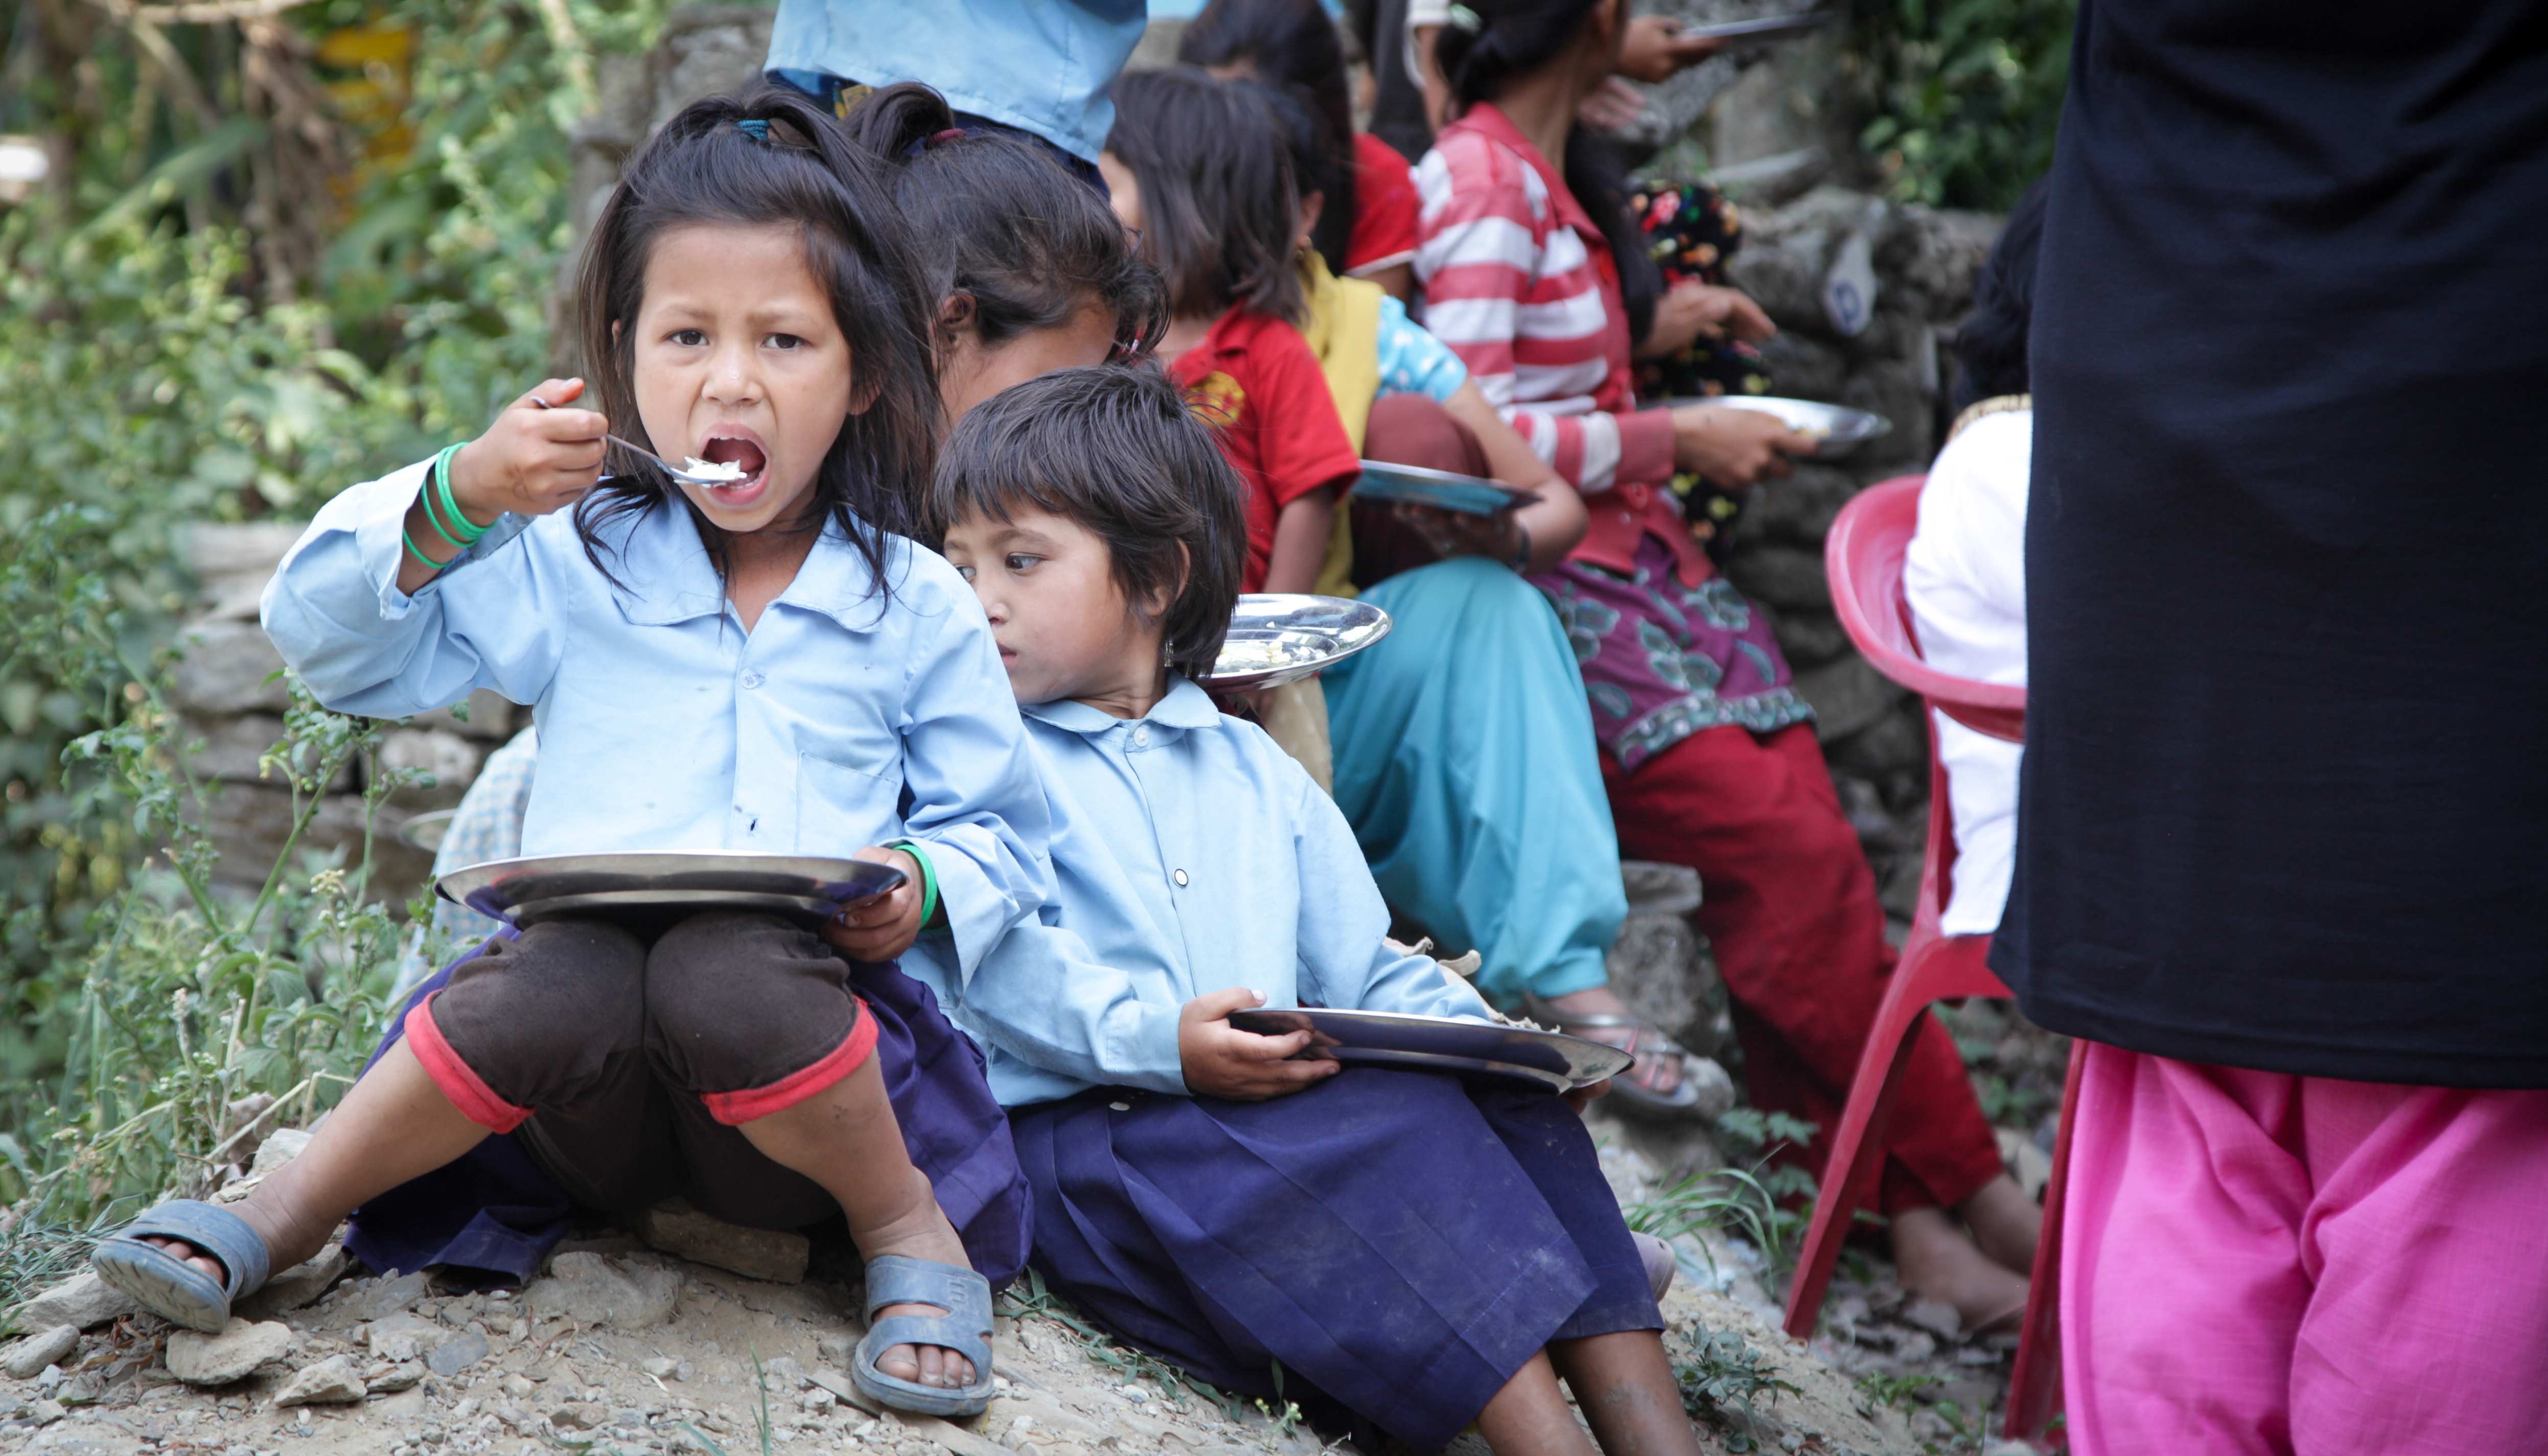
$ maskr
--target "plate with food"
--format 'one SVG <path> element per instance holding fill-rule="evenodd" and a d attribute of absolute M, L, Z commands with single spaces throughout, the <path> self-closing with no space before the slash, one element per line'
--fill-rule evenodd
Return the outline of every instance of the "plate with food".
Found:
<path fill-rule="evenodd" d="M 1531 1083 L 1555 1092 L 1572 1091 L 1612 1077 L 1632 1066 L 1634 1058 L 1624 1050 L 1590 1040 L 1522 1026 L 1386 1012 L 1314 1008 L 1263 1009 L 1233 1011 L 1228 1021 L 1236 1030 L 1273 1037 L 1305 1030 L 1311 1033 L 1311 1044 L 1295 1056 L 1304 1059 L 1330 1059 L 1353 1064 L 1377 1064 L 1501 1077 Z"/>
<path fill-rule="evenodd" d="M 1757 45 L 1795 38 L 1832 23 L 1839 18 L 1839 11 L 1832 9 L 1814 9 L 1786 14 L 1682 26 L 1677 34 L 1684 39 L 1713 39 L 1726 41 L 1731 46 Z"/>
<path fill-rule="evenodd" d="M 765 854 L 634 852 L 530 857 L 486 863 L 458 869 L 436 881 L 436 894 L 487 916 L 525 928 L 552 919 L 586 916 L 688 914 L 713 909 L 769 910 L 816 926 L 834 916 L 843 905 L 884 892 L 904 882 L 902 871 L 890 865 L 858 860 Z"/>
<path fill-rule="evenodd" d="M 1677 399 L 1661 402 L 1666 408 L 1706 407 L 1746 410 L 1775 415 L 1790 428 L 1815 440 L 1821 458 L 1837 458 L 1859 445 L 1891 431 L 1891 421 L 1870 411 L 1820 402 L 1762 396 L 1723 396 Z"/>
<path fill-rule="evenodd" d="M 1239 596 L 1228 631 L 1211 674 L 1200 684 L 1215 691 L 1255 691 L 1308 678 L 1382 640 L 1393 625 L 1387 612 L 1376 606 L 1347 598 L 1302 593 L 1252 593 Z"/>
<path fill-rule="evenodd" d="M 1365 460 L 1360 462 L 1361 476 L 1351 495 L 1365 500 L 1424 505 L 1464 514 L 1491 515 L 1499 511 L 1536 502 L 1541 498 L 1534 492 L 1511 487 L 1489 479 L 1433 469 Z"/>

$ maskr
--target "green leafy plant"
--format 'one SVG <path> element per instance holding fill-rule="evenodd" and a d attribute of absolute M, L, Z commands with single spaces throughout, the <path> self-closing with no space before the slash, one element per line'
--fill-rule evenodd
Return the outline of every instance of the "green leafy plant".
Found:
<path fill-rule="evenodd" d="M 1758 1451 L 1757 1425 L 1763 1405 L 1774 1407 L 1778 1396 L 1800 1394 L 1797 1387 L 1778 1376 L 1761 1352 L 1737 1334 L 1696 1325 L 1671 1353 L 1675 1375 L 1687 1413 L 1725 1430 L 1725 1448 L 1736 1453 Z"/>
<path fill-rule="evenodd" d="M 1879 163 L 1898 199 L 1932 205 L 2004 210 L 2049 165 L 2065 90 L 2076 0 L 1855 0 L 1852 48 L 1864 59 L 1875 106 L 1860 139 Z"/>

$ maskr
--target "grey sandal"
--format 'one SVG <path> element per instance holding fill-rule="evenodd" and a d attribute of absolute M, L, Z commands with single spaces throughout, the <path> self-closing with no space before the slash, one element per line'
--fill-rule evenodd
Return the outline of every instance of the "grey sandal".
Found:
<path fill-rule="evenodd" d="M 217 1334 L 227 1321 L 233 1302 L 265 1285 L 271 1256 L 263 1240 L 243 1219 L 227 1209 L 195 1200 L 170 1200 L 146 1212 L 92 1251 L 91 1262 L 101 1280 L 166 1320 L 200 1331 Z M 222 1265 L 226 1276 L 218 1281 L 182 1257 L 144 1241 L 149 1236 L 179 1240 Z"/>
<path fill-rule="evenodd" d="M 1629 1052 L 1634 1059 L 1630 1071 L 1612 1079 L 1611 1091 L 1623 1112 L 1667 1119 L 1696 1119 L 1702 1093 L 1687 1064 L 1687 1051 L 1676 1042 L 1631 1012 L 1564 1012 L 1533 996 L 1525 996 L 1525 1011 L 1530 1020 Z M 1676 1066 L 1681 1075 L 1672 1093 L 1661 1093 L 1635 1074 L 1667 1060 Z M 1624 1039 L 1605 1034 L 1623 1030 L 1628 1034 Z"/>
<path fill-rule="evenodd" d="M 967 1267 L 893 1255 L 881 1255 L 866 1262 L 864 1306 L 871 1326 L 857 1347 L 848 1375 L 858 1392 L 891 1409 L 915 1413 L 950 1417 L 977 1415 L 986 1410 L 993 1391 L 991 1291 L 984 1277 Z M 885 1350 L 902 1344 L 937 1346 L 970 1361 L 974 1382 L 960 1389 L 930 1387 L 882 1373 L 875 1364 Z M 899 1314 L 877 1320 L 877 1310 L 896 1303 L 934 1306 L 949 1313 L 939 1316 Z"/>

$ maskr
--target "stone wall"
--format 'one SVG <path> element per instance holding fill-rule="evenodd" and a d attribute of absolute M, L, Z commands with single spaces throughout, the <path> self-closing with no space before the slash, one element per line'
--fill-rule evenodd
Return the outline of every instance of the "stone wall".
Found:
<path fill-rule="evenodd" d="M 214 867 L 217 884 L 251 894 L 261 886 L 281 851 L 294 816 L 290 789 L 259 773 L 258 759 L 283 737 L 287 697 L 281 659 L 257 622 L 257 596 L 301 529 L 297 524 L 262 523 L 242 526 L 199 525 L 189 530 L 185 551 L 200 586 L 194 617 L 176 634 L 182 655 L 175 674 L 174 695 L 192 751 L 188 766 L 212 793 L 210 829 L 222 852 Z M 516 727 L 516 708 L 491 692 L 479 692 L 467 704 L 466 717 L 448 710 L 423 716 L 389 732 L 381 754 L 383 768 L 421 770 L 432 775 L 431 785 L 402 789 L 383 804 L 370 850 L 376 869 L 375 886 L 386 899 L 405 899 L 424 884 L 431 857 L 398 839 L 397 830 L 412 813 L 455 805 L 491 751 Z M 302 839 L 303 848 L 320 854 L 343 851 L 349 863 L 363 854 L 363 787 L 357 768 L 339 775 Z"/>

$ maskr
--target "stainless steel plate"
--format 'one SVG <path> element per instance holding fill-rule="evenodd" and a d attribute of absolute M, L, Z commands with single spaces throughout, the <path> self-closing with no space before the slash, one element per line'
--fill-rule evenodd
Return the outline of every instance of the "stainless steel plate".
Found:
<path fill-rule="evenodd" d="M 1677 399 L 1660 402 L 1668 408 L 1701 406 L 1747 410 L 1775 415 L 1791 428 L 1814 437 L 1818 440 L 1817 458 L 1841 457 L 1862 443 L 1887 433 L 1892 427 L 1890 420 L 1869 411 L 1819 402 L 1761 396 L 1726 396 Z"/>
<path fill-rule="evenodd" d="M 523 927 L 554 918 L 623 911 L 696 911 L 714 908 L 766 909 L 819 924 L 843 904 L 895 888 L 905 877 L 893 866 L 856 860 L 773 855 L 649 852 L 533 857 L 474 864 L 441 877 L 436 893 L 483 914 Z"/>
<path fill-rule="evenodd" d="M 457 809 L 443 809 L 418 813 L 408 818 L 398 831 L 400 838 L 410 847 L 429 854 L 437 853 L 452 821 L 457 814 Z"/>
<path fill-rule="evenodd" d="M 1271 1037 L 1307 1029 L 1314 1039 L 1301 1057 L 1493 1075 L 1526 1081 L 1562 1093 L 1612 1077 L 1632 1066 L 1634 1058 L 1623 1050 L 1582 1038 L 1470 1021 L 1371 1011 L 1292 1008 L 1236 1011 L 1228 1018 L 1234 1029 Z"/>
<path fill-rule="evenodd" d="M 1483 478 L 1431 469 L 1365 460 L 1361 462 L 1362 475 L 1352 494 L 1363 499 L 1419 504 L 1461 513 L 1491 515 L 1501 510 L 1536 502 L 1541 498 L 1534 492 L 1519 490 Z"/>
<path fill-rule="evenodd" d="M 1738 45 L 1758 44 L 1793 38 L 1829 24 L 1839 17 L 1836 10 L 1809 10 L 1786 15 L 1762 17 L 1684 27 L 1680 34 L 1692 38 L 1723 39 Z"/>
<path fill-rule="evenodd" d="M 1382 640 L 1393 625 L 1387 611 L 1361 601 L 1314 594 L 1254 593 L 1239 596 L 1229 629 L 1211 676 L 1201 680 L 1201 686 L 1220 691 L 1258 690 L 1305 679 Z"/>

